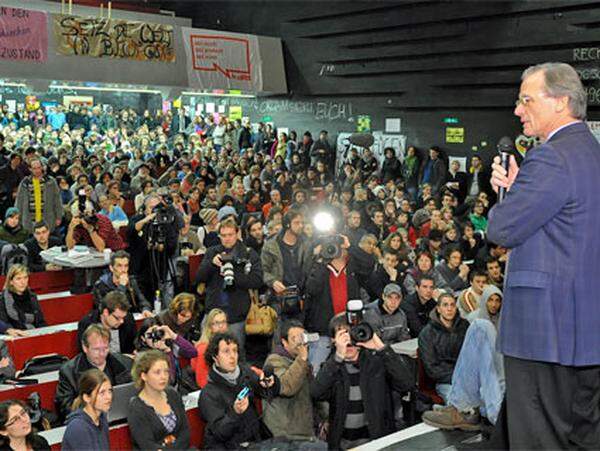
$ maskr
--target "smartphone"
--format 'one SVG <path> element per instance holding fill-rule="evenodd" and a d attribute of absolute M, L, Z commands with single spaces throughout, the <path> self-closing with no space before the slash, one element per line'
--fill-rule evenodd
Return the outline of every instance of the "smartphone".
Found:
<path fill-rule="evenodd" d="M 240 401 L 242 400 L 249 395 L 250 389 L 246 386 L 239 392 L 237 396 L 237 400 Z"/>

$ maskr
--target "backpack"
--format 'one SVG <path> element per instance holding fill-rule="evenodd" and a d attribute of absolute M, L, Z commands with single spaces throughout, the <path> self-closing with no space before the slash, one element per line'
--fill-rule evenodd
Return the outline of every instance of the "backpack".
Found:
<path fill-rule="evenodd" d="M 23 245 L 7 244 L 2 247 L 0 254 L 0 268 L 2 272 L 2 275 L 6 275 L 10 267 L 16 264 L 21 264 L 28 268 L 28 253 L 26 248 Z"/>
<path fill-rule="evenodd" d="M 25 364 L 23 369 L 20 374 L 20 376 L 30 376 L 59 370 L 61 366 L 69 360 L 66 356 L 54 353 L 51 354 L 41 355 L 30 358 Z"/>

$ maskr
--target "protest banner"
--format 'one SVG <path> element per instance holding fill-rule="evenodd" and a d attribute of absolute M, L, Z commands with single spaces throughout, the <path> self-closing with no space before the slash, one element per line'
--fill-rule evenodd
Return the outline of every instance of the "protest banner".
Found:
<path fill-rule="evenodd" d="M 5 59 L 43 63 L 47 60 L 48 46 L 47 17 L 46 13 L 16 8 L 4 7 L 0 7 L 0 59 Z"/>

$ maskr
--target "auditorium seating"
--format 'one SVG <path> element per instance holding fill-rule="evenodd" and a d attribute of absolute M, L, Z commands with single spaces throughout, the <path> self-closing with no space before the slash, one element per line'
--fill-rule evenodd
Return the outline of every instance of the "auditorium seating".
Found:
<path fill-rule="evenodd" d="M 47 410 L 51 411 L 55 411 L 54 398 L 58 381 L 58 371 L 51 372 L 27 377 L 29 379 L 37 379 L 40 383 L 33 385 L 15 386 L 5 385 L 0 385 L 0 401 L 15 399 L 26 401 L 27 397 L 32 393 L 35 392 L 39 393 L 42 407 Z"/>
<path fill-rule="evenodd" d="M 37 294 L 60 292 L 69 290 L 73 284 L 74 280 L 74 271 L 71 269 L 68 270 L 54 271 L 34 272 L 29 274 L 29 286 L 31 290 Z M 5 282 L 5 276 L 0 276 L 0 286 L 3 287 Z"/>
<path fill-rule="evenodd" d="M 70 295 L 43 299 L 39 301 L 46 322 L 49 326 L 54 325 L 71 322 L 77 322 L 91 310 L 93 306 L 93 296 L 90 292 L 84 294 Z"/>

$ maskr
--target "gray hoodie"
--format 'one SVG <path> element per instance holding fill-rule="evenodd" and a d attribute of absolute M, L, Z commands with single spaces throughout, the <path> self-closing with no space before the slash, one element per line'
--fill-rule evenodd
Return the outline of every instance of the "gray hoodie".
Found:
<path fill-rule="evenodd" d="M 496 294 L 503 298 L 503 295 L 500 289 L 495 286 L 496 285 L 488 284 L 483 290 L 479 304 L 479 308 L 472 312 L 467 315 L 466 319 L 471 323 L 476 319 L 484 319 L 490 321 L 494 326 L 497 333 L 498 329 L 501 309 L 499 311 L 496 315 L 491 316 L 487 308 L 487 302 L 490 297 L 494 294 Z"/>

